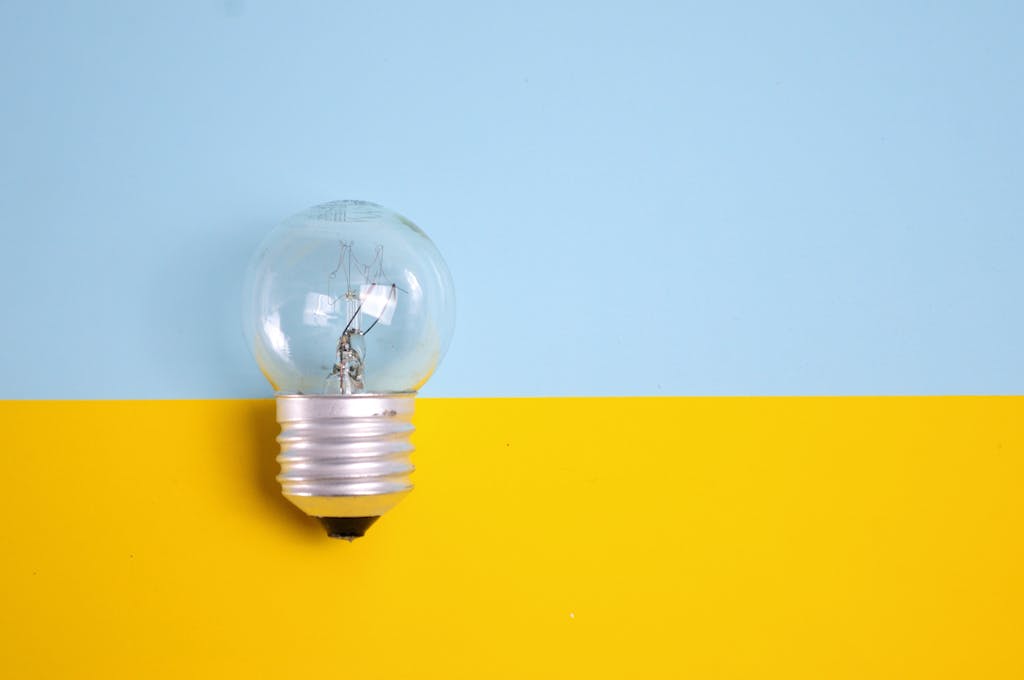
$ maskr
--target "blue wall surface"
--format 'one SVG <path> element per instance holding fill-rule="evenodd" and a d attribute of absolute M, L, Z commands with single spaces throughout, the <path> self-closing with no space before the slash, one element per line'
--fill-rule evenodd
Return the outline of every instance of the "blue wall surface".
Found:
<path fill-rule="evenodd" d="M 446 361 L 424 394 L 439 396 L 542 395 L 1020 393 L 1024 388 L 1021 260 L 1024 244 L 1024 4 L 1012 2 L 798 3 L 550 2 L 480 3 L 232 2 L 88 3 L 0 3 L 0 288 L 3 298 L 0 398 L 208 398 L 270 395 L 243 342 L 239 324 L 241 276 L 257 243 L 275 222 L 309 205 L 337 198 L 363 198 L 390 206 L 421 224 L 446 255 L 459 289 L 458 329 Z"/>

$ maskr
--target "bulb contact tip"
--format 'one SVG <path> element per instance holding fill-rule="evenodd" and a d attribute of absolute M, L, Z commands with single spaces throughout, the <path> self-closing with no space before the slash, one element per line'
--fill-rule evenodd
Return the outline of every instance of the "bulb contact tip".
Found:
<path fill-rule="evenodd" d="M 366 531 L 379 519 L 379 516 L 371 517 L 318 517 L 319 520 L 326 530 L 329 537 L 343 539 L 350 541 L 364 536 Z"/>

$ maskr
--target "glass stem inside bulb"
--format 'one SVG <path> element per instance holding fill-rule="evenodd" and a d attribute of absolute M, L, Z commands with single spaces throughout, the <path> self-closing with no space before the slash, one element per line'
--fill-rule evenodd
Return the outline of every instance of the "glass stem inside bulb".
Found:
<path fill-rule="evenodd" d="M 362 308 L 362 303 L 357 292 L 349 288 L 344 295 L 349 321 L 337 342 L 335 362 L 327 380 L 337 377 L 341 394 L 357 394 L 362 392 L 365 386 L 364 375 L 364 344 L 362 338 L 364 334 L 360 327 L 360 312 Z"/>
<path fill-rule="evenodd" d="M 340 389 L 342 394 L 354 394 L 362 392 L 364 387 L 364 365 L 361 353 L 354 343 L 355 338 L 361 338 L 361 332 L 356 329 L 347 329 L 338 340 L 336 363 L 333 371 L 338 374 L 340 382 Z"/>
<path fill-rule="evenodd" d="M 401 289 L 395 283 L 383 284 L 380 280 L 385 278 L 383 263 L 383 246 L 378 244 L 374 251 L 374 259 L 366 266 L 355 259 L 352 243 L 341 241 L 339 258 L 336 267 L 328 274 L 327 283 L 328 297 L 333 305 L 344 299 L 348 321 L 337 342 L 335 362 L 327 381 L 337 376 L 341 395 L 362 393 L 365 387 L 364 366 L 366 353 L 364 337 L 379 323 L 390 324 Z M 340 271 L 346 279 L 345 292 L 334 299 L 331 292 L 331 284 Z M 363 330 L 362 323 L 364 315 L 373 318 L 372 322 Z M 356 278 L 362 280 L 357 289 L 354 283 Z"/>

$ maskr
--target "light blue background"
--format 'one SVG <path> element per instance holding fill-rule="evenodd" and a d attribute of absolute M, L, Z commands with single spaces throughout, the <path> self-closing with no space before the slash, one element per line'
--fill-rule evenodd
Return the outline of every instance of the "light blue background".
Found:
<path fill-rule="evenodd" d="M 208 398 L 270 395 L 240 336 L 241 277 L 252 250 L 273 223 L 309 205 L 337 198 L 364 198 L 394 208 L 421 224 L 445 253 L 459 289 L 459 326 L 447 360 L 424 393 L 437 396 L 550 395 L 1013 393 L 1024 389 L 1022 308 L 1024 231 L 1024 3 L 907 3 L 261 2 L 0 3 L 0 196 L 3 310 L 0 398 Z"/>

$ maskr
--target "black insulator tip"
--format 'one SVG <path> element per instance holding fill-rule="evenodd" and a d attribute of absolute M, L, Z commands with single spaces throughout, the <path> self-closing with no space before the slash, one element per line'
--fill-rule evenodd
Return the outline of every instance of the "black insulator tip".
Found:
<path fill-rule="evenodd" d="M 327 531 L 330 538 L 340 538 L 350 540 L 364 536 L 366 531 L 379 519 L 379 516 L 371 517 L 319 517 L 318 519 Z"/>

